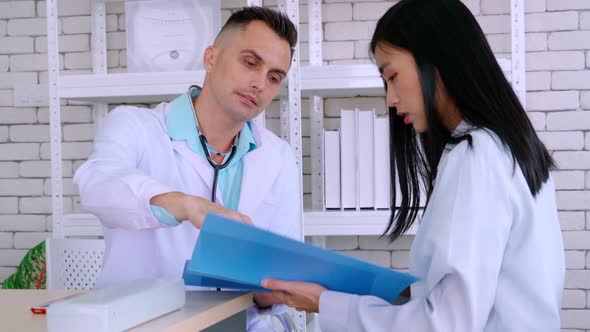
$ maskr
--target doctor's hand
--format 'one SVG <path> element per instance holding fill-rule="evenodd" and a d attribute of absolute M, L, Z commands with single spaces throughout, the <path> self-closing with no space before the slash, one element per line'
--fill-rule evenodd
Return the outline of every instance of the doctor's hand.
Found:
<path fill-rule="evenodd" d="M 196 228 L 200 229 L 207 213 L 211 212 L 235 220 L 240 221 L 246 224 L 253 224 L 249 217 L 240 213 L 227 209 L 219 205 L 201 197 L 189 195 L 179 192 L 171 192 L 151 197 L 150 204 L 164 208 L 178 220 L 182 221 L 186 220 L 192 223 Z"/>
<path fill-rule="evenodd" d="M 261 283 L 262 287 L 273 290 L 272 295 L 283 303 L 300 311 L 305 311 L 309 313 L 314 312 L 319 312 L 319 302 L 321 294 L 326 288 L 318 284 L 305 282 L 291 281 L 284 281 L 273 279 L 264 279 Z"/>

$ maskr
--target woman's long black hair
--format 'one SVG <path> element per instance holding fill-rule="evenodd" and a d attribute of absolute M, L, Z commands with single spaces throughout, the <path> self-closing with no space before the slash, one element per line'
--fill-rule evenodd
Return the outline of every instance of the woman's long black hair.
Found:
<path fill-rule="evenodd" d="M 406 231 L 416 219 L 420 204 L 420 188 L 425 191 L 427 205 L 432 193 L 440 158 L 447 143 L 456 143 L 465 139 L 471 142 L 469 134 L 454 139 L 442 123 L 435 100 L 437 70 L 445 90 L 457 107 L 465 120 L 478 128 L 487 128 L 494 132 L 511 151 L 514 161 L 518 163 L 528 184 L 531 194 L 535 197 L 547 180 L 553 164 L 552 158 L 538 137 L 526 113 L 502 71 L 479 25 L 467 7 L 459 0 L 402 0 L 386 12 L 378 22 L 370 44 L 370 52 L 374 55 L 376 47 L 381 43 L 402 48 L 411 53 L 417 65 L 422 88 L 428 130 L 418 135 L 411 126 L 404 125 L 403 118 L 396 115 L 396 108 L 389 108 L 392 188 L 399 182 L 402 203 L 396 208 L 396 190 L 392 190 L 392 213 L 386 233 L 393 241 Z"/>

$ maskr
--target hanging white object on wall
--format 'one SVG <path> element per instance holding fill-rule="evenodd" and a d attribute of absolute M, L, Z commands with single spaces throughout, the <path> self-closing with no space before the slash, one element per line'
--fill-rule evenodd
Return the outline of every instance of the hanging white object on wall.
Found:
<path fill-rule="evenodd" d="M 147 1 L 129 1 L 125 2 L 127 39 L 127 63 L 129 72 L 144 72 L 196 70 L 203 68 L 203 55 L 205 48 L 212 44 L 216 35 L 220 29 L 220 0 L 149 0 Z"/>

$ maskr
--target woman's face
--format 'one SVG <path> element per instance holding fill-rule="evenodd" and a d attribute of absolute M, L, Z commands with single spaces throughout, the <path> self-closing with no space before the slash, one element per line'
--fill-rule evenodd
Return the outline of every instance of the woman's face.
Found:
<path fill-rule="evenodd" d="M 395 107 L 397 110 L 397 115 L 403 117 L 406 125 L 413 125 L 415 131 L 420 133 L 424 132 L 428 129 L 421 84 L 416 64 L 413 56 L 410 52 L 394 46 L 390 44 L 381 42 L 376 45 L 374 54 L 377 65 L 382 76 L 386 83 L 387 92 L 386 95 L 386 100 L 388 107 Z"/>

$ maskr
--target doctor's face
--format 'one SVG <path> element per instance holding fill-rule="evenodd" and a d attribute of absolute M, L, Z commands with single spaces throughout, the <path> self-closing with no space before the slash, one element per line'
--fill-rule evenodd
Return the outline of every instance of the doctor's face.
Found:
<path fill-rule="evenodd" d="M 288 42 L 282 39 L 264 23 L 260 21 L 253 21 L 244 28 L 237 28 L 232 31 L 228 31 L 227 35 L 206 50 L 205 57 L 205 67 L 207 71 L 207 82 L 210 86 L 213 96 L 223 112 L 233 120 L 237 122 L 244 122 L 254 118 L 266 108 L 277 94 L 285 78 L 291 64 L 291 50 Z"/>
<path fill-rule="evenodd" d="M 405 125 L 412 125 L 417 132 L 421 133 L 427 131 L 427 120 L 424 108 L 424 102 L 421 83 L 418 72 L 417 66 L 413 56 L 410 52 L 394 46 L 390 44 L 381 42 L 376 45 L 374 57 L 377 65 L 382 76 L 386 83 L 386 100 L 388 107 L 395 107 L 397 111 L 397 115 L 403 117 Z"/>

